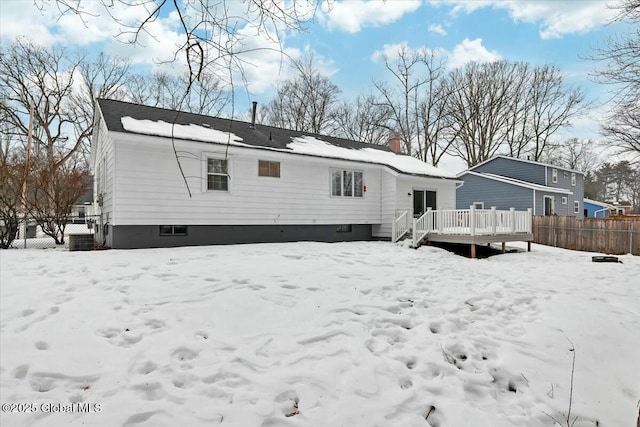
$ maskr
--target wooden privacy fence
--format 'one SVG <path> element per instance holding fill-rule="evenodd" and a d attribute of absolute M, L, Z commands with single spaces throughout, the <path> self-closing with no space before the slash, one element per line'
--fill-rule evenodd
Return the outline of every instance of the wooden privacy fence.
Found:
<path fill-rule="evenodd" d="M 568 216 L 533 216 L 533 238 L 535 243 L 575 250 L 612 254 L 627 254 L 640 255 L 640 217 L 628 217 L 612 219 L 608 218 L 592 218 L 578 219 Z"/>

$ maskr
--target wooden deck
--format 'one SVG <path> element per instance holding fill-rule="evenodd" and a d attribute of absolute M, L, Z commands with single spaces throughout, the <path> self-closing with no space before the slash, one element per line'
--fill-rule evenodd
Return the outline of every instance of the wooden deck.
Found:
<path fill-rule="evenodd" d="M 407 221 L 408 213 L 402 212 L 396 215 L 396 222 L 393 228 L 394 242 L 410 232 L 414 248 L 429 241 L 465 244 L 471 245 L 471 256 L 475 259 L 475 245 L 483 245 L 500 242 L 504 252 L 505 242 L 518 241 L 526 241 L 530 250 L 530 243 L 533 239 L 532 226 L 532 213 L 530 209 L 526 211 L 504 210 L 497 210 L 493 208 L 489 210 L 476 210 L 473 206 L 465 210 L 429 210 L 419 218 L 413 218 L 411 228 Z"/>

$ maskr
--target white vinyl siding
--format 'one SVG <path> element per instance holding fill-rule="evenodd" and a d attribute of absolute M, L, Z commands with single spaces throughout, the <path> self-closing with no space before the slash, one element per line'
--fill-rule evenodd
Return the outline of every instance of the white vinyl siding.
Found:
<path fill-rule="evenodd" d="M 267 179 L 256 174 L 257 161 L 265 151 L 241 147 L 230 147 L 226 158 L 229 177 L 229 191 L 208 191 L 205 178 L 208 158 L 225 158 L 225 147 L 194 142 L 176 141 L 178 150 L 198 154 L 179 158 L 190 192 L 190 196 L 170 145 L 164 139 L 128 134 L 114 134 L 119 138 L 117 156 L 118 166 L 117 195 L 118 211 L 112 225 L 144 225 L 157 224 L 212 225 L 343 224 L 381 224 L 380 185 L 381 166 L 282 153 L 269 153 L 273 160 L 281 163 L 281 179 Z M 362 197 L 332 197 L 327 184 L 331 181 L 330 170 L 333 166 L 340 170 L 357 170 L 362 173 L 362 180 L 367 189 Z"/>

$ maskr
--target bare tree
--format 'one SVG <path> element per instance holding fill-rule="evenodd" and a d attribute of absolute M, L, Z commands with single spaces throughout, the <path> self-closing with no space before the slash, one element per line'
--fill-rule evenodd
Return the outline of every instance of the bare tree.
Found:
<path fill-rule="evenodd" d="M 391 112 L 395 131 L 399 134 L 404 144 L 404 150 L 406 154 L 411 155 L 416 154 L 417 157 L 424 157 L 424 136 L 421 131 L 420 113 L 424 88 L 434 83 L 435 75 L 440 70 L 436 68 L 432 52 L 426 50 L 414 51 L 404 45 L 398 49 L 396 58 L 383 57 L 385 67 L 392 75 L 391 83 L 380 81 L 373 83 L 382 98 L 385 105 Z M 423 65 L 433 65 L 434 69 L 427 68 L 432 72 L 423 74 Z"/>
<path fill-rule="evenodd" d="M 433 65 L 436 60 L 435 56 L 431 55 L 424 58 L 427 68 L 427 77 L 425 94 L 419 105 L 420 131 L 422 141 L 418 138 L 419 158 L 437 167 L 443 155 L 449 152 L 451 146 L 458 136 L 455 124 L 449 111 L 447 100 L 455 89 L 444 77 L 443 70 L 443 62 Z"/>
<path fill-rule="evenodd" d="M 596 152 L 598 149 L 598 143 L 593 140 L 580 139 L 576 138 L 570 138 L 558 144 L 548 144 L 545 149 L 545 156 L 542 160 L 548 163 L 557 165 L 582 172 L 586 173 L 599 167 L 600 160 Z"/>
<path fill-rule="evenodd" d="M 594 74 L 596 81 L 611 85 L 613 89 L 612 94 L 612 101 L 615 107 L 602 126 L 602 133 L 614 144 L 626 152 L 635 153 L 640 159 L 640 30 L 638 24 L 629 33 L 610 37 L 600 46 L 596 48 L 590 59 L 603 62 L 604 66 Z M 619 11 L 615 19 L 620 21 L 627 20 L 633 23 L 640 23 L 640 0 L 623 0 L 614 7 Z"/>
<path fill-rule="evenodd" d="M 271 125 L 299 131 L 315 133 L 319 134 L 330 128 L 332 119 L 334 115 L 333 110 L 337 103 L 340 90 L 329 78 L 321 74 L 313 65 L 313 56 L 309 56 L 302 61 L 293 61 L 297 74 L 291 79 L 284 81 L 280 86 L 274 99 L 266 105 L 266 122 Z"/>
<path fill-rule="evenodd" d="M 333 131 L 338 135 L 350 139 L 378 145 L 383 145 L 387 143 L 390 126 L 391 110 L 374 95 L 369 95 L 358 95 L 353 102 L 343 102 L 336 108 L 333 114 Z"/>
<path fill-rule="evenodd" d="M 56 159 L 38 159 L 29 173 L 28 188 L 25 203 L 27 211 L 35 220 L 45 234 L 53 238 L 58 245 L 64 244 L 64 233 L 73 206 L 86 190 L 90 174 L 85 165 L 71 157 L 62 163 Z"/>
<path fill-rule="evenodd" d="M 29 110 L 32 104 L 35 108 L 33 140 L 36 156 L 41 155 L 49 159 L 54 159 L 61 164 L 65 162 L 77 152 L 87 153 L 91 134 L 93 129 L 93 98 L 112 96 L 121 90 L 121 85 L 128 68 L 128 63 L 120 59 L 111 59 L 101 54 L 96 61 L 88 61 L 85 56 L 72 54 L 62 47 L 45 48 L 20 39 L 2 50 L 0 57 L 0 95 L 4 101 L 0 107 L 15 136 L 24 141 L 28 133 Z"/>
<path fill-rule="evenodd" d="M 531 75 L 532 71 L 530 65 L 526 63 L 517 63 L 513 76 L 511 89 L 512 93 L 509 105 L 509 113 L 506 117 L 506 126 L 505 130 L 506 134 L 505 141 L 509 151 L 509 156 L 518 158 L 524 153 L 526 148 L 532 140 L 532 128 L 531 124 L 532 108 L 532 92 Z"/>
<path fill-rule="evenodd" d="M 579 88 L 570 86 L 565 82 L 561 72 L 556 66 L 544 65 L 533 69 L 527 95 L 527 102 L 530 107 L 530 112 L 524 125 L 531 133 L 531 142 L 527 147 L 533 160 L 540 160 L 544 152 L 545 147 L 550 141 L 552 136 L 560 129 L 570 125 L 570 119 L 582 113 L 584 105 L 584 92 Z"/>
<path fill-rule="evenodd" d="M 457 154 L 471 166 L 486 160 L 501 152 L 517 157 L 526 154 L 534 160 L 540 160 L 550 148 L 551 141 L 557 131 L 570 125 L 570 119 L 580 114 L 585 106 L 581 88 L 569 86 L 557 67 L 546 65 L 533 68 L 527 64 L 500 61 L 491 63 L 471 63 L 460 69 L 453 70 L 447 77 L 447 85 L 451 87 L 447 98 L 446 117 L 453 120 L 452 127 L 455 137 L 453 147 Z"/>
<path fill-rule="evenodd" d="M 455 126 L 457 137 L 453 145 L 459 157 L 466 161 L 468 166 L 473 166 L 492 157 L 501 149 L 506 138 L 506 130 L 512 99 L 512 85 L 517 65 L 503 61 L 491 63 L 469 63 L 463 68 L 452 71 L 449 76 L 449 83 L 454 89 L 451 95 L 447 100 L 449 113 L 455 121 Z"/>
<path fill-rule="evenodd" d="M 0 134 L 0 249 L 8 248 L 15 239 L 17 234 L 19 221 L 22 216 L 22 188 L 25 177 L 24 162 L 19 153 L 8 132 L 4 132 Z M 0 127 L 5 127 L 9 124 L 2 119 L 2 114 L 0 114 Z"/>
<path fill-rule="evenodd" d="M 157 107 L 216 116 L 221 114 L 230 101 L 230 93 L 226 86 L 215 75 L 203 74 L 200 79 L 192 84 L 190 91 L 186 93 L 189 83 L 189 75 L 176 76 L 163 72 L 156 72 L 150 75 L 144 74 L 134 74 L 127 77 L 125 84 L 127 93 L 124 98 L 136 103 Z"/>
<path fill-rule="evenodd" d="M 55 3 L 61 15 L 75 15 L 88 26 L 90 19 L 101 14 L 115 21 L 120 29 L 119 33 L 115 35 L 120 41 L 133 44 L 140 44 L 145 37 L 158 38 L 164 36 L 153 32 L 153 24 L 163 16 L 177 16 L 182 38 L 173 52 L 173 60 L 182 56 L 189 70 L 187 90 L 206 73 L 212 74 L 221 71 L 230 73 L 235 69 L 241 72 L 245 64 L 243 54 L 257 50 L 247 43 L 247 34 L 258 34 L 275 43 L 280 43 L 282 31 L 303 31 L 305 23 L 312 19 L 321 2 L 316 0 L 285 2 L 270 0 L 196 0 L 188 1 L 166 0 L 149 0 L 132 2 L 128 0 L 98 0 L 99 8 L 92 7 L 97 3 L 90 0 L 34 0 L 37 7 L 43 10 Z M 250 27 L 252 31 L 240 31 L 246 27 Z M 280 47 L 279 51 L 284 54 Z"/>

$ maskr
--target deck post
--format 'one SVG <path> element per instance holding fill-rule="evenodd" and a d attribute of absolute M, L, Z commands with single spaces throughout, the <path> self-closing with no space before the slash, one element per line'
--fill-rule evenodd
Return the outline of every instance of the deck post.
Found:
<path fill-rule="evenodd" d="M 495 206 L 492 206 L 491 209 L 491 225 L 492 235 L 496 235 L 497 217 L 497 211 Z"/>
<path fill-rule="evenodd" d="M 397 219 L 395 215 L 394 214 L 394 219 L 392 223 L 392 240 L 391 238 L 392 243 L 395 243 L 396 241 L 396 221 Z"/>
<path fill-rule="evenodd" d="M 413 244 L 414 248 L 416 246 L 418 242 L 416 241 L 417 239 L 417 221 L 415 217 L 413 217 L 412 222 L 412 236 Z"/>
<path fill-rule="evenodd" d="M 476 220 L 475 216 L 476 210 L 475 205 L 470 205 L 469 223 L 470 233 L 471 236 L 475 236 L 475 224 Z M 475 251 L 475 245 L 473 245 L 472 248 L 472 252 L 474 255 Z M 472 259 L 476 257 L 472 255 Z"/>
<path fill-rule="evenodd" d="M 527 251 L 530 252 L 531 252 L 531 241 L 527 241 Z"/>
<path fill-rule="evenodd" d="M 529 208 L 527 209 L 528 213 L 528 232 L 531 233 L 532 233 L 532 208 Z"/>
<path fill-rule="evenodd" d="M 510 208 L 511 224 L 511 234 L 515 234 L 516 226 L 516 215 L 515 208 L 511 207 L 513 208 Z"/>
<path fill-rule="evenodd" d="M 503 254 L 506 253 L 506 243 L 504 242 L 502 242 L 502 252 Z"/>
<path fill-rule="evenodd" d="M 471 258 L 474 259 L 476 258 L 476 247 L 475 243 L 472 243 L 470 247 L 471 249 Z"/>
<path fill-rule="evenodd" d="M 431 232 L 435 229 L 434 227 L 433 220 L 433 216 L 431 213 L 432 209 L 431 207 L 427 207 L 427 215 L 424 222 L 425 222 L 425 229 L 430 232 Z"/>

